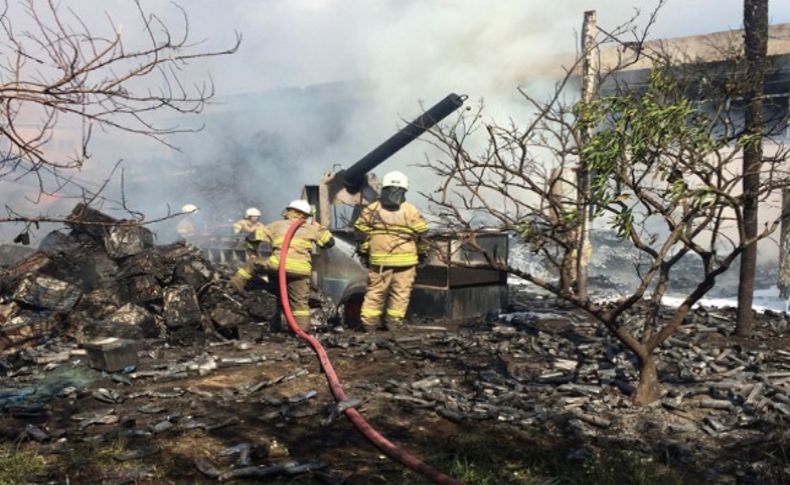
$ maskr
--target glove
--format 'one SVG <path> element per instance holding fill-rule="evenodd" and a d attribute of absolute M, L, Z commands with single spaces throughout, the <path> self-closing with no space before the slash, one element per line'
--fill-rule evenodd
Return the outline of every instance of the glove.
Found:
<path fill-rule="evenodd" d="M 369 265 L 369 253 L 357 252 L 357 255 L 360 261 L 364 266 L 368 267 Z"/>
<path fill-rule="evenodd" d="M 356 248 L 356 253 L 363 265 L 369 266 L 369 251 L 370 245 L 369 241 L 366 240 L 359 243 Z"/>

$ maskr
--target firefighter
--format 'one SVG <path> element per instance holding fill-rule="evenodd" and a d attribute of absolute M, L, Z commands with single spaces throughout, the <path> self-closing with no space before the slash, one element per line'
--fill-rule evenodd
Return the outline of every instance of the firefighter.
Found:
<path fill-rule="evenodd" d="M 404 200 L 408 187 L 408 178 L 397 170 L 384 175 L 380 199 L 364 208 L 354 225 L 359 237 L 358 252 L 369 267 L 368 287 L 361 310 L 362 331 L 376 327 L 385 331 L 390 326 L 400 326 L 405 317 L 416 275 L 416 268 L 425 255 L 427 248 L 419 239 L 429 230 L 427 223 L 418 209 Z M 382 323 L 382 314 L 387 318 Z"/>
<path fill-rule="evenodd" d="M 299 326 L 304 330 L 308 330 L 310 322 L 309 299 L 312 268 L 311 256 L 313 245 L 322 248 L 331 248 L 334 244 L 334 239 L 330 231 L 317 223 L 304 223 L 293 235 L 285 263 L 289 301 L 292 312 Z M 241 290 L 257 271 L 266 270 L 275 293 L 279 298 L 278 273 L 280 261 L 280 252 L 285 234 L 290 226 L 298 219 L 310 219 L 312 212 L 311 207 L 306 200 L 295 200 L 289 204 L 283 214 L 283 219 L 269 224 L 262 230 L 257 229 L 253 237 L 265 239 L 271 244 L 272 252 L 266 263 L 249 263 L 239 270 L 231 280 L 231 284 Z"/>
<path fill-rule="evenodd" d="M 198 207 L 192 204 L 186 204 L 181 207 L 181 212 L 186 215 L 178 223 L 176 228 L 179 238 L 185 240 L 189 240 L 193 238 L 196 232 L 195 226 L 192 215 L 198 211 Z"/>
<path fill-rule="evenodd" d="M 244 218 L 237 221 L 233 224 L 234 235 L 238 235 L 242 233 L 252 233 L 258 225 L 263 225 L 260 221 L 261 211 L 256 208 L 253 207 L 246 209 Z"/>
<path fill-rule="evenodd" d="M 247 234 L 245 238 L 245 243 L 247 247 L 248 256 L 243 266 L 239 268 L 229 281 L 231 286 L 240 292 L 243 292 L 248 282 L 256 276 L 262 276 L 268 272 L 269 267 L 267 262 L 257 257 L 257 249 L 263 244 L 271 245 L 272 239 L 266 227 L 262 224 L 258 224 L 253 231 Z M 249 257 L 249 253 L 252 247 L 255 251 L 255 257 Z"/>
<path fill-rule="evenodd" d="M 245 237 L 246 254 L 247 260 L 257 258 L 258 254 L 258 249 L 261 241 L 257 241 L 253 238 L 248 237 L 260 227 L 264 225 L 260 222 L 261 212 L 258 208 L 250 207 L 245 212 L 245 217 L 241 219 L 233 224 L 233 230 L 235 235 L 240 235 Z"/>

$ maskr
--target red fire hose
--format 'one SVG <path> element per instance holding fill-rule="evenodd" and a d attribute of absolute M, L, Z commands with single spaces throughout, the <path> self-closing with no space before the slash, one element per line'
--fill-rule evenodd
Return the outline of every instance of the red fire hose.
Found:
<path fill-rule="evenodd" d="M 306 221 L 298 220 L 289 227 L 284 237 L 280 253 L 278 276 L 281 304 L 290 329 L 312 346 L 318 357 L 322 368 L 327 378 L 331 392 L 338 402 L 346 401 L 347 397 L 325 350 L 319 341 L 305 332 L 297 325 L 288 299 L 286 271 L 285 263 L 291 239 L 295 231 Z M 349 407 L 343 411 L 347 417 L 354 425 L 369 441 L 390 458 L 399 462 L 416 472 L 439 484 L 461 484 L 461 482 L 439 471 L 427 464 L 417 457 L 402 449 L 390 441 L 373 428 L 354 407 Z"/>

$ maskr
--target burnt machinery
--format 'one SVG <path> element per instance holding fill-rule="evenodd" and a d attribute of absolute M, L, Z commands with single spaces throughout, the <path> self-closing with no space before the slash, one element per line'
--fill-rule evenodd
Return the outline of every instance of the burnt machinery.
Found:
<path fill-rule="evenodd" d="M 336 246 L 329 250 L 318 252 L 314 258 L 314 285 L 337 305 L 344 305 L 347 319 L 356 319 L 367 285 L 367 270 L 355 256 L 353 222 L 364 204 L 376 200 L 380 187 L 372 170 L 463 105 L 465 97 L 454 94 L 450 94 L 352 165 L 333 173 L 325 174 L 318 185 L 305 186 L 301 195 L 315 207 L 318 221 L 332 230 L 337 240 Z M 429 238 L 432 249 L 425 266 L 419 268 L 409 313 L 419 317 L 436 317 L 458 322 L 479 317 L 491 312 L 501 311 L 507 303 L 507 273 L 493 269 L 480 252 L 471 248 L 460 235 L 430 233 Z M 226 238 L 200 245 L 210 260 L 225 263 L 241 263 L 246 257 L 243 245 Z M 479 233 L 472 235 L 476 245 L 497 261 L 506 264 L 508 255 L 508 239 L 505 234 Z"/>
<path fill-rule="evenodd" d="M 319 185 L 304 186 L 302 196 L 315 207 L 317 220 L 332 230 L 339 242 L 335 248 L 320 253 L 314 260 L 316 286 L 337 304 L 357 309 L 364 295 L 367 282 L 367 271 L 354 256 L 353 231 L 350 227 L 364 204 L 376 200 L 380 188 L 376 176 L 370 172 L 405 146 L 462 106 L 466 97 L 450 94 L 348 168 L 324 175 Z M 507 302 L 507 273 L 493 269 L 479 250 L 473 250 L 460 236 L 452 234 L 430 234 L 432 250 L 424 267 L 419 268 L 409 313 L 422 317 L 440 317 L 454 321 L 462 321 L 502 310 Z M 476 245 L 498 261 L 506 265 L 508 254 L 508 239 L 506 234 L 473 234 Z M 348 318 L 353 318 L 354 310 L 345 312 Z"/>
<path fill-rule="evenodd" d="M 463 105 L 466 97 L 451 93 L 420 116 L 349 167 L 334 173 L 326 173 L 318 185 L 305 186 L 302 195 L 315 207 L 318 221 L 330 229 L 341 229 L 346 225 L 333 213 L 333 209 L 340 205 L 358 208 L 364 203 L 376 200 L 379 190 L 379 183 L 371 171 L 390 157 Z"/>

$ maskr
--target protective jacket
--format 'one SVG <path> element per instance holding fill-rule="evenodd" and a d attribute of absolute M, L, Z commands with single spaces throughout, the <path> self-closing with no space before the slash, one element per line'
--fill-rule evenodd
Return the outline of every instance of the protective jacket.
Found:
<path fill-rule="evenodd" d="M 258 227 L 262 227 L 264 225 L 260 222 L 253 222 L 245 218 L 237 221 L 233 224 L 233 228 L 234 234 L 247 233 L 251 233 L 255 231 Z"/>
<path fill-rule="evenodd" d="M 364 208 L 354 226 L 357 231 L 364 237 L 359 246 L 359 251 L 367 255 L 371 266 L 402 267 L 414 266 L 418 264 L 419 254 L 424 253 L 427 248 L 418 243 L 420 236 L 428 231 L 428 225 L 419 210 L 408 202 L 404 202 L 396 209 L 390 209 L 382 206 L 380 202 L 376 201 Z"/>
<path fill-rule="evenodd" d="M 286 270 L 288 274 L 308 276 L 312 273 L 311 251 L 314 244 L 320 248 L 329 248 L 335 243 L 331 232 L 322 226 L 314 223 L 305 223 L 297 229 L 291 240 L 286 262 Z M 280 250 L 282 246 L 285 234 L 290 226 L 294 223 L 295 219 L 287 217 L 287 218 L 268 224 L 262 234 L 272 245 L 272 254 L 268 260 L 269 269 L 276 272 L 279 267 L 280 261 Z"/>
<path fill-rule="evenodd" d="M 192 238 L 195 234 L 195 225 L 190 219 L 186 218 L 178 222 L 176 230 L 178 234 L 181 238 L 186 239 Z"/>
<path fill-rule="evenodd" d="M 248 257 L 256 257 L 260 243 L 267 238 L 259 234 L 255 232 L 259 230 L 265 231 L 265 226 L 259 222 L 252 222 L 247 219 L 241 219 L 233 224 L 234 235 L 246 234 L 245 244 Z"/>

